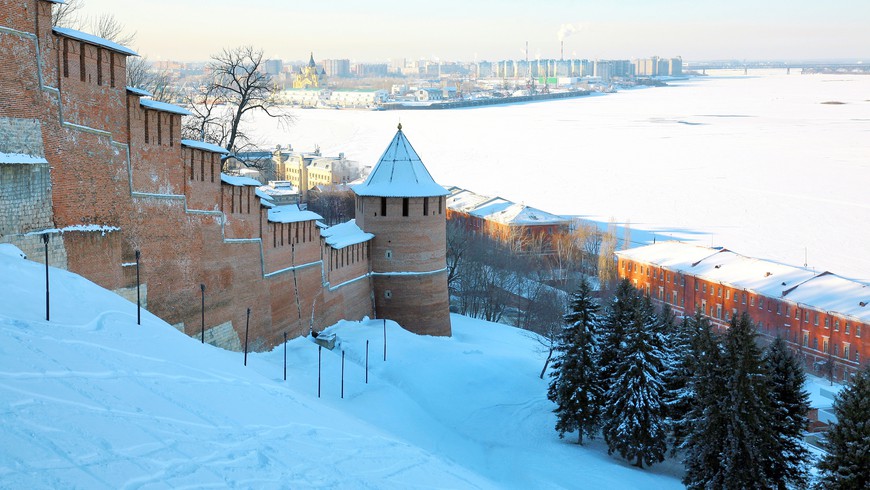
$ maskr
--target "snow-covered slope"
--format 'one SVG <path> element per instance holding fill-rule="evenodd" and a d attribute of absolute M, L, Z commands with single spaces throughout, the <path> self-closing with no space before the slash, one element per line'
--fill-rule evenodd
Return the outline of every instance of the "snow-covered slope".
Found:
<path fill-rule="evenodd" d="M 552 405 L 545 399 L 546 382 L 536 378 L 543 361 L 535 340 L 513 328 L 453 316 L 454 338 L 419 337 L 387 321 L 387 362 L 383 361 L 383 325 L 380 321 L 342 322 L 330 329 L 340 338 L 335 351 L 322 350 L 322 398 L 317 397 L 317 346 L 307 338 L 293 339 L 287 346 L 288 380 L 283 382 L 283 345 L 271 352 L 250 355 L 244 368 L 242 354 L 223 351 L 187 337 L 147 312 L 137 327 L 135 305 L 73 274 L 51 268 L 51 323 L 44 322 L 44 266 L 5 253 L 0 256 L 0 488 L 122 488 L 199 486 L 249 488 L 679 488 L 677 466 L 669 463 L 642 472 L 607 456 L 600 443 L 586 449 L 558 439 L 553 429 Z M 341 399 L 341 350 L 345 351 L 345 393 Z M 365 341 L 369 340 L 369 384 L 365 384 Z"/>

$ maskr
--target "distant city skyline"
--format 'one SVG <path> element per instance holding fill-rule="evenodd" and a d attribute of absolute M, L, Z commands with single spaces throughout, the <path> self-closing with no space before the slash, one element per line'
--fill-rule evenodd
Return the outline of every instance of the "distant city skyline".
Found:
<path fill-rule="evenodd" d="M 677 57 L 695 61 L 719 59 L 784 60 L 834 59 L 853 62 L 870 60 L 870 3 L 865 0 L 840 0 L 833 2 L 794 0 L 695 2 L 688 0 L 625 0 L 617 3 L 581 0 L 545 0 L 541 2 L 506 0 L 411 2 L 394 0 L 289 2 L 277 0 L 248 0 L 242 8 L 238 1 L 212 0 L 205 4 L 188 0 L 85 0 L 84 15 L 113 14 L 137 38 L 131 47 L 151 60 L 204 61 L 222 48 L 248 44 L 263 49 L 266 57 L 304 61 L 313 50 L 316 60 L 345 58 L 360 62 L 427 59 L 474 61 L 524 58 L 527 41 L 530 59 L 560 58 L 560 37 L 564 42 L 564 58 L 619 59 L 654 56 Z"/>

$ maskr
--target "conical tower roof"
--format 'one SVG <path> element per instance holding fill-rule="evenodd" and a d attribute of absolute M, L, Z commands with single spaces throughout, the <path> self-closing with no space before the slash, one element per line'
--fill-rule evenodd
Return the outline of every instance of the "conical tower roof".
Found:
<path fill-rule="evenodd" d="M 310 57 L 310 59 L 308 65 L 310 67 L 314 67 L 316 66 L 315 62 L 313 58 L 313 52 L 311 52 Z"/>
<path fill-rule="evenodd" d="M 436 183 L 402 131 L 400 123 L 397 132 L 392 140 L 365 182 L 352 188 L 358 196 L 398 197 L 422 197 L 445 196 L 450 194 L 445 188 Z"/>

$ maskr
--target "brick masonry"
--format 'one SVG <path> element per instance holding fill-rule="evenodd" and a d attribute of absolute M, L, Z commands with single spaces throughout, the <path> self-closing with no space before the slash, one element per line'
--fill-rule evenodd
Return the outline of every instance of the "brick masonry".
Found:
<path fill-rule="evenodd" d="M 49 165 L 0 165 L 0 241 L 15 243 L 36 261 L 44 255 L 42 240 L 31 233 L 80 225 L 99 225 L 119 228 L 112 231 L 68 231 L 51 234 L 49 262 L 82 275 L 135 301 L 135 251 L 140 250 L 141 290 L 149 310 L 194 338 L 200 333 L 204 297 L 206 341 L 234 351 L 242 348 L 247 308 L 251 308 L 249 351 L 265 350 L 281 342 L 286 331 L 289 338 L 321 330 L 340 319 L 357 319 L 374 314 L 377 284 L 385 284 L 397 290 L 396 307 L 382 309 L 401 321 L 403 308 L 414 309 L 424 332 L 449 333 L 446 277 L 403 278 L 396 282 L 370 275 L 373 241 L 338 250 L 326 245 L 313 221 L 285 224 L 268 222 L 268 213 L 250 187 L 221 184 L 219 154 L 183 147 L 180 142 L 180 115 L 142 108 L 139 97 L 125 91 L 125 57 L 110 50 L 56 35 L 50 29 L 51 2 L 39 0 L 0 0 L 0 151 L 44 155 Z M 413 270 L 444 265 L 444 215 L 421 218 L 426 230 L 392 237 L 388 234 L 417 225 L 408 220 L 379 227 L 385 244 L 395 248 Z M 438 320 L 427 320 L 414 296 L 399 292 L 413 288 L 424 296 L 423 307 L 437 306 Z M 402 245 L 405 239 L 417 241 L 412 246 Z M 414 199 L 412 209 L 423 206 Z"/>

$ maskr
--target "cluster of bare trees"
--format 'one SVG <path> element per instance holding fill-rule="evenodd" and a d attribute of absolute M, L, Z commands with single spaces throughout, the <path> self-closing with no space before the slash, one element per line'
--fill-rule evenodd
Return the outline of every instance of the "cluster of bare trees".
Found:
<path fill-rule="evenodd" d="M 464 220 L 454 218 L 447 222 L 447 253 L 448 285 L 454 310 L 462 314 L 491 321 L 511 324 L 553 338 L 561 325 L 567 302 L 568 292 L 575 288 L 581 277 L 598 277 L 602 290 L 608 290 L 615 284 L 616 268 L 613 262 L 616 240 L 613 230 L 603 231 L 589 223 L 577 222 L 572 230 L 549 235 L 537 234 L 521 228 L 503 230 L 496 236 L 469 230 Z"/>

